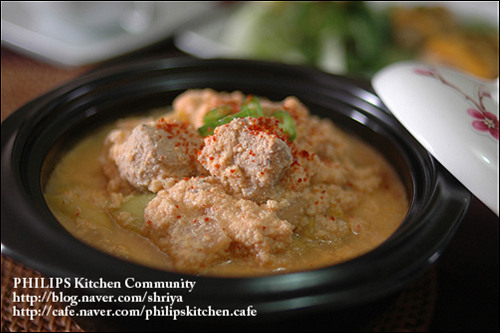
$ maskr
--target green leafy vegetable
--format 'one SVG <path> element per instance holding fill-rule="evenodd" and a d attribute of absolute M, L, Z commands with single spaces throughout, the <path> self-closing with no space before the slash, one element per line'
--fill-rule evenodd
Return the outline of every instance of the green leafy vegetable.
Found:
<path fill-rule="evenodd" d="M 335 73 L 349 73 L 356 76 L 369 77 L 387 63 L 389 59 L 406 59 L 409 55 L 394 46 L 388 11 L 379 11 L 371 9 L 365 1 L 289 1 L 282 2 L 245 2 L 236 13 L 225 33 L 225 43 L 235 46 L 244 57 L 313 65 Z"/>

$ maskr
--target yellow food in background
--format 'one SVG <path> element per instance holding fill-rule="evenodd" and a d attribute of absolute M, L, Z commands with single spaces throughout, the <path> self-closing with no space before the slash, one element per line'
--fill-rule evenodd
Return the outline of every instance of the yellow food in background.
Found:
<path fill-rule="evenodd" d="M 428 62 L 446 65 L 459 69 L 479 77 L 492 79 L 498 77 L 499 72 L 498 67 L 498 39 L 495 44 L 494 39 L 475 35 L 455 33 L 450 34 L 443 34 L 430 37 L 426 42 L 421 54 L 422 59 Z"/>
<path fill-rule="evenodd" d="M 425 43 L 428 38 L 445 33 L 451 32 L 456 30 L 460 27 L 449 11 L 441 7 L 418 7 L 414 8 L 400 7 L 395 7 L 390 9 L 390 19 L 394 42 L 400 47 L 414 51 L 418 51 Z"/>
<path fill-rule="evenodd" d="M 470 27 L 459 24 L 454 16 L 447 9 L 440 7 L 422 7 L 410 8 L 396 7 L 391 10 L 390 18 L 395 42 L 399 47 L 415 52 L 415 57 L 428 63 L 446 65 L 482 78 L 492 79 L 498 77 L 499 72 L 498 65 L 499 49 L 498 32 L 490 29 L 481 29 L 477 31 Z"/>

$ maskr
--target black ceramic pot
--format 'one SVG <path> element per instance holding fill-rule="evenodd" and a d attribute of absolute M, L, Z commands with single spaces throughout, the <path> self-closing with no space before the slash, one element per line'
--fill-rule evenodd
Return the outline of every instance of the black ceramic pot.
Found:
<path fill-rule="evenodd" d="M 291 315 L 328 311 L 329 315 L 350 313 L 359 324 L 363 316 L 354 309 L 394 295 L 426 271 L 437 259 L 454 234 L 467 210 L 471 195 L 420 146 L 385 108 L 377 96 L 344 77 L 329 75 L 311 68 L 263 62 L 236 60 L 200 60 L 187 58 L 142 62 L 96 71 L 54 90 L 22 107 L 2 123 L 2 220 L 1 225 L 2 253 L 39 271 L 47 277 L 65 278 L 68 284 L 52 287 L 69 295 L 76 294 L 127 296 L 128 302 L 85 303 L 78 306 L 96 308 L 152 309 L 153 305 L 164 306 L 166 299 L 153 301 L 131 298 L 136 295 L 181 295 L 184 302 L 175 304 L 200 309 L 255 309 L 258 315 L 250 320 L 250 325 L 275 322 Z M 314 114 L 330 118 L 340 126 L 374 145 L 396 168 L 404 182 L 411 204 L 407 217 L 394 234 L 380 246 L 365 255 L 341 264 L 311 271 L 255 278 L 221 278 L 192 276 L 153 269 L 112 257 L 80 242 L 67 232 L 52 215 L 43 198 L 43 188 L 50 171 L 59 156 L 90 129 L 124 116 L 170 104 L 177 95 L 192 88 L 211 88 L 222 91 L 237 90 L 278 100 L 291 95 L 298 97 Z M 144 313 L 130 313 L 124 318 L 101 316 L 89 318 L 100 328 L 110 329 L 165 328 L 184 321 L 190 324 L 209 319 L 201 317 L 180 318 L 175 321 L 161 316 L 145 320 Z M 153 282 L 163 281 L 197 282 L 191 293 L 183 288 L 169 289 L 147 285 L 125 286 L 125 280 Z M 75 281 L 81 278 L 86 280 L 121 282 L 121 288 L 77 285 Z M 229 318 L 217 319 L 214 323 L 231 322 Z M 332 324 L 332 329 L 341 327 L 337 318 Z M 248 317 L 233 322 L 240 324 L 247 321 Z M 213 329 L 221 329 L 215 323 Z"/>

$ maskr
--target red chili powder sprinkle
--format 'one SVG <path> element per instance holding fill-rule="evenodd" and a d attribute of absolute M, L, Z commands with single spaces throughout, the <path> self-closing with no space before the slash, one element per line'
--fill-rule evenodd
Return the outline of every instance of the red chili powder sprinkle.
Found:
<path fill-rule="evenodd" d="M 250 134 L 255 135 L 259 135 L 263 132 L 269 134 L 267 135 L 275 136 L 284 141 L 284 142 L 288 142 L 288 137 L 279 126 L 279 119 L 272 117 L 260 117 L 258 118 L 252 118 L 252 124 L 247 128 L 250 130 Z"/>
<path fill-rule="evenodd" d="M 163 130 L 171 135 L 176 135 L 182 132 L 185 132 L 188 127 L 188 123 L 182 122 L 176 122 L 168 121 L 164 118 L 162 118 L 157 121 L 156 126 L 157 130 Z"/>

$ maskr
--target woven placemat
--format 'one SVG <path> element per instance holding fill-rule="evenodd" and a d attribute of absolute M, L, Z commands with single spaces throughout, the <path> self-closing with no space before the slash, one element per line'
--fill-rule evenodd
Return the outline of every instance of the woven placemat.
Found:
<path fill-rule="evenodd" d="M 26 295 L 35 296 L 41 299 L 45 293 L 51 291 L 46 288 L 32 288 L 14 287 L 14 277 L 21 278 L 33 277 L 38 278 L 42 278 L 41 274 L 26 267 L 2 255 L 1 262 L 1 328 L 2 332 L 84 332 L 70 317 L 46 315 L 42 309 L 49 307 L 54 309 L 58 308 L 62 309 L 61 304 L 50 301 L 44 302 L 29 302 L 18 299 L 14 300 L 14 295 Z M 33 316 L 33 319 L 20 313 L 20 309 L 27 309 L 39 311 L 40 315 Z"/>
<path fill-rule="evenodd" d="M 372 330 L 376 332 L 424 332 L 429 331 L 437 300 L 438 287 L 436 270 L 434 267 L 420 278 L 406 288 L 396 299 L 385 312 L 372 323 Z"/>
<path fill-rule="evenodd" d="M 51 291 L 45 288 L 24 288 L 20 287 L 14 288 L 14 277 L 42 277 L 41 274 L 7 257 L 2 254 L 1 267 L 1 328 L 2 332 L 83 332 L 84 330 L 69 316 L 55 316 L 43 314 L 44 308 L 51 307 L 51 309 L 63 309 L 62 305 L 51 301 L 30 303 L 18 299 L 14 300 L 14 295 L 33 295 L 42 300 L 44 293 Z M 437 280 L 435 271 L 431 270 L 403 291 L 383 314 L 376 319 L 367 329 L 376 332 L 422 332 L 427 331 L 431 321 L 435 306 L 437 291 Z M 38 310 L 41 314 L 31 319 L 27 316 L 20 315 L 18 309 L 28 308 Z"/>

